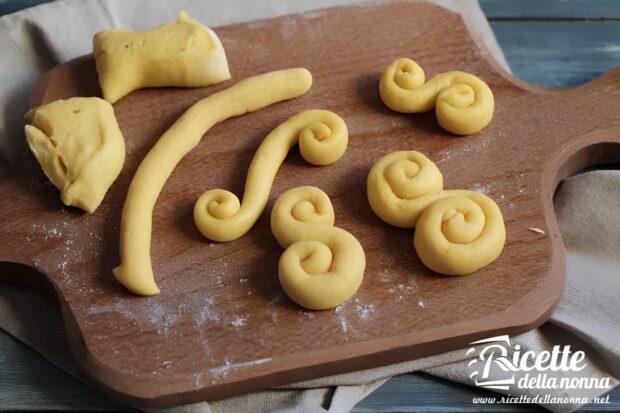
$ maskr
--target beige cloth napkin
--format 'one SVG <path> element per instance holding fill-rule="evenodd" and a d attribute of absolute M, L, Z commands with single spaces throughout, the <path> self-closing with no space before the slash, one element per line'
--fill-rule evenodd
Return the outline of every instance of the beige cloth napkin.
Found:
<path fill-rule="evenodd" d="M 171 20 L 179 9 L 185 9 L 193 17 L 213 27 L 229 23 L 357 2 L 353 0 L 304 0 L 293 2 L 278 2 L 270 0 L 211 2 L 159 0 L 64 0 L 40 6 L 0 18 L 0 54 L 4 63 L 0 69 L 0 155 L 9 162 L 24 150 L 22 114 L 27 110 L 30 93 L 37 78 L 43 71 L 72 58 L 90 52 L 92 33 L 109 27 L 128 27 L 143 29 Z M 522 350 L 547 351 L 555 345 L 571 345 L 573 351 L 585 350 L 587 367 L 576 377 L 609 376 L 614 387 L 620 374 L 620 174 L 620 171 L 596 171 L 573 177 L 563 183 L 556 197 L 556 209 L 565 244 L 568 250 L 568 274 L 563 297 L 550 322 L 538 329 L 512 338 L 512 345 L 521 344 Z M 472 385 L 468 364 L 471 359 L 464 349 L 440 355 L 374 369 L 311 380 L 279 388 L 226 399 L 159 410 L 166 412 L 257 412 L 266 411 L 289 412 L 345 412 L 394 375 L 419 370 L 444 378 Z M 35 292 L 21 287 L 2 285 L 0 292 L 0 327 L 44 355 L 52 363 L 79 378 L 69 353 L 60 316 L 53 306 Z M 441 4 L 464 14 L 471 27 L 501 65 L 507 65 L 484 16 L 475 0 L 435 0 Z M 589 400 L 607 390 L 545 391 L 552 396 L 584 397 Z M 542 405 L 556 412 L 568 412 L 580 407 L 582 400 L 563 404 Z M 512 395 L 535 395 L 538 391 L 513 391 Z M 6 161 L 1 167 L 9 169 Z"/>

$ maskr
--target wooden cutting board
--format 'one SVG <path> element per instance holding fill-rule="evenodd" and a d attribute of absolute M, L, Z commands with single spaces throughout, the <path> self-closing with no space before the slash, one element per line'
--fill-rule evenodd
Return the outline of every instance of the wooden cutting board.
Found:
<path fill-rule="evenodd" d="M 498 334 L 516 334 L 538 326 L 548 318 L 560 296 L 565 272 L 565 254 L 551 201 L 558 183 L 570 174 L 593 165 L 620 161 L 620 69 L 615 69 L 586 85 L 569 89 L 549 91 L 523 84 L 497 67 L 457 14 L 426 4 L 396 3 L 342 8 L 224 27 L 217 30 L 226 49 L 234 80 L 210 88 L 140 90 L 113 105 L 128 148 L 125 169 L 98 210 L 92 216 L 62 205 L 57 191 L 44 176 L 32 155 L 26 152 L 10 176 L 0 183 L 0 278 L 52 291 L 61 306 L 73 354 L 92 384 L 119 400 L 142 405 L 169 405 L 218 398 L 320 376 L 385 365 L 460 348 L 474 340 Z M 505 217 L 508 241 L 497 262 L 468 277 L 440 277 L 423 267 L 412 247 L 412 231 L 389 227 L 372 213 L 366 199 L 365 179 L 374 159 L 394 150 L 418 150 L 428 155 L 442 170 L 447 188 L 468 188 L 484 192 L 497 202 Z M 306 67 L 314 74 L 314 86 L 307 95 L 216 125 L 178 166 L 161 192 L 154 214 L 152 257 L 161 295 L 145 298 L 132 295 L 114 281 L 111 271 L 119 262 L 118 247 L 120 213 L 127 187 L 141 159 L 161 135 L 189 105 L 246 77 L 268 71 L 297 66 Z M 311 312 L 302 310 L 283 294 L 277 280 L 277 262 L 282 251 L 269 230 L 269 216 L 273 202 L 283 191 L 299 185 L 316 185 L 331 195 L 338 225 L 356 236 L 362 242 L 368 263 L 362 287 L 354 298 L 334 311 Z M 263 136 L 292 114 L 312 107 L 337 111 L 347 122 L 350 132 L 350 148 L 341 160 L 330 167 L 309 167 L 294 150 L 278 173 L 268 207 L 255 227 L 243 239 L 225 244 L 210 243 L 193 225 L 192 210 L 195 200 L 206 189 L 222 187 L 241 195 L 248 165 Z M 438 126 L 433 113 L 407 116 L 387 110 L 378 97 L 378 77 L 390 60 L 404 56 L 416 59 L 430 76 L 449 70 L 462 70 L 479 75 L 495 91 L 495 119 L 482 133 L 467 137 L 453 137 Z M 41 79 L 34 98 L 35 105 L 66 97 L 99 95 L 92 55 L 53 69 Z M 529 231 L 529 227 L 542 228 L 545 234 Z"/>

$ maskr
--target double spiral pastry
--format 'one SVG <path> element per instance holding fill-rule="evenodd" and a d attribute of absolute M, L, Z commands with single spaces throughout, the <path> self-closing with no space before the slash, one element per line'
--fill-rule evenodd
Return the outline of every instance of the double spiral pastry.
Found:
<path fill-rule="evenodd" d="M 500 209 L 489 197 L 477 192 L 466 190 L 443 190 L 443 176 L 436 165 L 420 152 L 414 151 L 399 151 L 383 156 L 373 166 L 367 179 L 367 194 L 371 208 L 384 221 L 392 225 L 403 228 L 416 228 L 414 238 L 414 246 L 423 263 L 433 271 L 448 275 L 465 275 L 476 271 L 494 261 L 502 251 L 505 241 L 505 227 Z"/>
<path fill-rule="evenodd" d="M 494 98 L 491 90 L 485 82 L 473 75 L 459 71 L 452 71 L 440 74 L 425 83 L 425 75 L 423 69 L 413 60 L 406 58 L 401 58 L 392 62 L 385 70 L 381 78 L 379 87 L 381 99 L 390 108 L 395 111 L 405 113 L 415 113 L 424 112 L 436 108 L 436 116 L 441 127 L 457 135 L 467 135 L 477 133 L 490 123 L 494 109 Z"/>
<path fill-rule="evenodd" d="M 365 268 L 365 253 L 357 239 L 347 231 L 334 226 L 334 211 L 328 195 L 317 187 L 305 186 L 291 189 L 279 197 L 274 206 L 271 217 L 271 229 L 281 247 L 286 249 L 279 260 L 279 280 L 284 291 L 291 299 L 303 307 L 314 310 L 334 308 L 351 297 L 361 285 Z"/>
<path fill-rule="evenodd" d="M 242 202 L 232 192 L 222 189 L 214 189 L 204 192 L 194 204 L 194 220 L 197 227 L 204 236 L 214 241 L 225 242 L 237 239 L 249 231 L 264 210 L 267 203 L 272 184 L 278 170 L 292 147 L 298 143 L 302 157 L 311 164 L 321 166 L 332 164 L 342 157 L 347 147 L 348 139 L 348 131 L 345 122 L 335 113 L 325 110 L 308 110 L 294 115 L 276 128 L 264 139 L 254 156 L 248 171 Z"/>

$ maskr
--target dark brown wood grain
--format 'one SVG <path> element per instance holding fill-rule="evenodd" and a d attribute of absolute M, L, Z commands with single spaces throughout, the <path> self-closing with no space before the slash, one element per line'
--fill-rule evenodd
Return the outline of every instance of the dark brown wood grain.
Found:
<path fill-rule="evenodd" d="M 216 30 L 226 49 L 234 80 L 210 88 L 140 90 L 113 105 L 128 148 L 125 168 L 98 210 L 90 215 L 62 206 L 56 189 L 45 178 L 31 154 L 25 154 L 10 177 L 0 181 L 0 261 L 24 263 L 37 269 L 49 280 L 62 309 L 73 354 L 92 383 L 115 398 L 144 405 L 168 405 L 218 398 L 306 379 L 413 359 L 466 346 L 469 342 L 496 334 L 516 334 L 537 326 L 547 319 L 561 295 L 565 268 L 565 254 L 551 201 L 557 184 L 568 175 L 592 165 L 620 161 L 620 119 L 620 70 L 616 69 L 581 87 L 549 91 L 524 85 L 497 67 L 471 35 L 458 15 L 429 4 L 394 3 L 374 6 L 342 8 L 225 27 Z M 390 227 L 372 213 L 366 199 L 365 178 L 374 160 L 394 150 L 421 150 L 443 170 L 446 188 L 468 188 L 485 192 L 498 203 L 506 221 L 507 241 L 502 255 L 491 265 L 468 277 L 443 277 L 429 271 L 420 262 L 412 247 L 412 231 Z M 145 298 L 132 295 L 114 281 L 111 271 L 119 262 L 118 245 L 120 212 L 132 174 L 153 143 L 189 105 L 246 77 L 267 71 L 300 66 L 313 72 L 314 86 L 306 96 L 217 124 L 176 168 L 160 195 L 153 217 L 152 259 L 161 295 Z M 335 311 L 307 312 L 284 296 L 277 281 L 277 262 L 282 251 L 269 230 L 269 216 L 273 202 L 283 191 L 299 185 L 316 185 L 328 193 L 334 204 L 337 225 L 356 235 L 365 249 L 368 267 L 358 295 Z M 222 187 L 241 195 L 247 167 L 260 141 L 271 129 L 296 112 L 313 108 L 329 109 L 343 116 L 350 130 L 350 145 L 342 160 L 329 167 L 309 167 L 294 150 L 277 175 L 267 210 L 253 229 L 240 240 L 225 244 L 210 243 L 193 227 L 192 204 L 205 189 Z M 430 76 L 449 70 L 463 70 L 481 76 L 493 90 L 496 101 L 494 120 L 482 133 L 467 137 L 453 137 L 438 126 L 433 113 L 407 116 L 389 111 L 378 98 L 378 79 L 385 66 L 396 57 L 415 58 Z M 98 93 L 93 58 L 88 56 L 59 67 L 43 77 L 35 93 L 34 103 Z M 15 280 L 8 266 L 0 267 L 0 278 Z M 546 235 L 528 231 L 528 227 L 542 228 Z"/>

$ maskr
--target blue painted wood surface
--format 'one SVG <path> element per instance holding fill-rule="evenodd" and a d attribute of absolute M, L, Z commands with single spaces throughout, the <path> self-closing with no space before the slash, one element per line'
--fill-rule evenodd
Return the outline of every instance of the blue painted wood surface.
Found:
<path fill-rule="evenodd" d="M 620 0 L 480 0 L 500 44 L 515 75 L 526 81 L 544 86 L 559 87 L 583 83 L 620 64 Z M 26 411 L 37 410 L 60 411 L 74 410 L 87 411 L 126 411 L 131 410 L 115 404 L 53 366 L 33 351 L 0 331 L 0 411 Z M 358 413 L 379 412 L 519 412 L 544 411 L 539 406 L 502 404 L 474 405 L 471 400 L 477 396 L 493 396 L 494 394 L 420 373 L 397 376 L 357 405 L 353 411 Z M 47 0 L 0 0 L 0 15 L 10 13 Z M 620 411 L 620 386 L 610 393 L 610 405 L 587 406 L 579 411 Z"/>
<path fill-rule="evenodd" d="M 3 15 L 15 12 L 25 8 L 52 1 L 53 0 L 0 0 L 0 15 Z"/>
<path fill-rule="evenodd" d="M 518 77 L 531 83 L 552 87 L 572 86 L 583 83 L 620 64 L 620 21 L 581 22 L 557 21 L 544 22 L 540 21 L 491 21 L 492 27 L 514 74 Z"/>
<path fill-rule="evenodd" d="M 479 0 L 480 3 L 485 13 L 489 19 L 529 20 L 572 20 L 576 21 L 585 20 L 611 20 L 620 18 L 620 6 L 618 0 Z"/>

